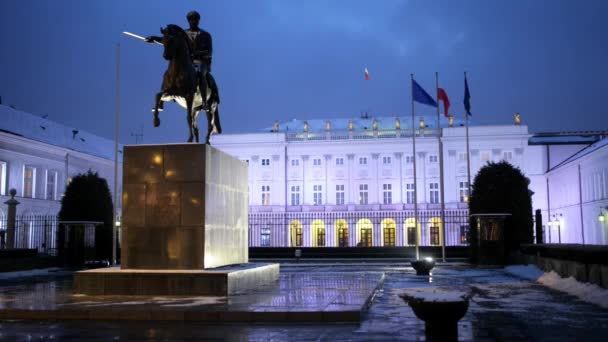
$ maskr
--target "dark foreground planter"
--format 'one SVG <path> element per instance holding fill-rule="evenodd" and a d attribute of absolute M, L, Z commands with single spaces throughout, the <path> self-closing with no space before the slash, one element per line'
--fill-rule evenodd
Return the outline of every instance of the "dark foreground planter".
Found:
<path fill-rule="evenodd" d="M 433 301 L 427 301 L 421 298 L 404 294 L 400 296 L 410 306 L 417 317 L 425 322 L 425 334 L 427 341 L 458 341 L 458 329 L 457 325 L 458 321 L 464 317 L 468 309 L 470 296 L 467 296 L 459 300 Z"/>
<path fill-rule="evenodd" d="M 435 265 L 435 261 L 433 259 L 429 258 L 424 258 L 426 259 L 422 259 L 411 261 L 411 263 L 412 267 L 416 270 L 416 274 L 419 275 L 430 275 L 430 271 L 432 270 Z"/>

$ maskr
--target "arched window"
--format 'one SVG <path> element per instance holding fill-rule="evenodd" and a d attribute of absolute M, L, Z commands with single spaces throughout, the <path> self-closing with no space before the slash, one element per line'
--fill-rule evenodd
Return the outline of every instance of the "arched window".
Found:
<path fill-rule="evenodd" d="M 412 246 L 416 245 L 416 240 L 418 241 L 418 245 L 420 245 L 421 238 L 420 233 L 420 223 L 416 224 L 415 219 L 412 217 L 409 218 L 404 221 L 404 227 L 406 240 L 405 243 L 410 246 Z"/>
<path fill-rule="evenodd" d="M 303 236 L 302 223 L 298 220 L 293 220 L 290 224 L 290 234 L 291 246 L 294 247 L 299 247 L 303 246 Z"/>
<path fill-rule="evenodd" d="M 383 230 L 383 246 L 395 246 L 396 244 L 396 224 L 394 220 L 390 218 L 388 218 L 383 220 L 381 225 Z"/>
<path fill-rule="evenodd" d="M 325 226 L 323 221 L 321 220 L 315 220 L 311 222 L 311 228 L 313 236 L 313 247 L 322 247 L 326 246 L 326 239 Z"/>
<path fill-rule="evenodd" d="M 435 246 L 442 245 L 443 236 L 442 235 L 441 223 L 441 219 L 437 217 L 434 217 L 429 220 L 429 239 L 430 245 Z"/>
<path fill-rule="evenodd" d="M 334 225 L 336 230 L 337 244 L 335 244 L 339 247 L 348 247 L 349 245 L 349 234 L 348 225 L 347 221 L 343 219 L 340 219 L 335 221 Z"/>
<path fill-rule="evenodd" d="M 357 247 L 371 247 L 373 244 L 373 225 L 370 219 L 360 219 L 357 223 L 356 227 L 357 235 L 357 242 L 358 240 Z"/>

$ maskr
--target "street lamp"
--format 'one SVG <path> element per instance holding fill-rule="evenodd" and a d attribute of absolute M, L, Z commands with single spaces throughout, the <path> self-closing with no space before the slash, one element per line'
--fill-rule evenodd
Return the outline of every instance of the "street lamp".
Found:
<path fill-rule="evenodd" d="M 606 213 L 603 211 L 608 211 L 608 207 L 600 207 L 600 213 L 598 215 L 598 220 L 599 222 L 603 222 L 606 221 Z"/>

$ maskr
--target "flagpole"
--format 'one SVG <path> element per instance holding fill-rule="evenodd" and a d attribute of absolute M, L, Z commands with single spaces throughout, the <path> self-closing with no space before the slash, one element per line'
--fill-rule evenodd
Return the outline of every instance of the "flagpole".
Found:
<path fill-rule="evenodd" d="M 439 159 L 440 179 L 440 190 L 441 220 L 441 232 L 442 236 L 441 240 L 442 252 L 442 261 L 445 262 L 446 261 L 445 250 L 445 218 L 444 185 L 443 155 L 442 134 L 442 129 L 440 123 L 439 95 L 438 72 L 435 73 L 436 79 L 436 86 L 437 118 L 437 134 L 439 154 L 438 159 Z"/>
<path fill-rule="evenodd" d="M 415 128 L 414 100 L 414 85 L 413 72 L 411 75 L 411 86 L 412 92 L 411 96 L 412 104 L 412 135 L 413 157 L 413 166 L 414 188 L 414 224 L 415 236 L 416 260 L 420 259 L 419 258 L 419 250 L 418 217 L 417 194 L 417 184 L 416 165 L 416 161 Z"/>
<path fill-rule="evenodd" d="M 467 207 L 468 205 L 471 194 L 471 184 L 470 159 L 469 138 L 469 115 L 468 111 L 465 111 L 465 115 L 466 139 L 466 145 L 467 167 L 467 174 L 468 190 Z M 467 74 L 465 70 L 464 74 L 465 78 L 465 83 L 468 87 L 467 77 Z"/>
<path fill-rule="evenodd" d="M 116 48 L 116 99 L 115 122 L 115 135 L 114 158 L 114 202 L 112 226 L 112 265 L 116 265 L 117 261 L 117 231 L 118 197 L 118 151 L 119 129 L 119 110 L 120 106 L 119 97 L 120 61 L 120 43 L 117 43 Z"/>

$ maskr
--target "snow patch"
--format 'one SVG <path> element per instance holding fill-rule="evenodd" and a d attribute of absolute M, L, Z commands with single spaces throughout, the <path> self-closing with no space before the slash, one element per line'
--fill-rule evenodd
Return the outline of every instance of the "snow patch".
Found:
<path fill-rule="evenodd" d="M 553 271 L 545 274 L 538 279 L 538 282 L 548 287 L 573 295 L 586 302 L 594 303 L 604 308 L 608 308 L 608 289 L 604 289 L 594 284 L 580 282 L 572 277 L 566 278 L 561 278 L 558 274 Z"/>
<path fill-rule="evenodd" d="M 532 280 L 536 281 L 542 276 L 544 275 L 544 272 L 539 269 L 535 266 L 531 265 L 515 265 L 513 266 L 508 266 L 504 268 L 505 272 L 528 280 Z"/>

